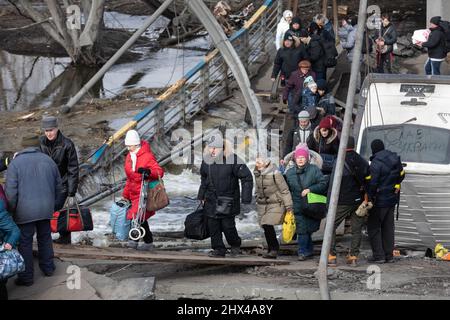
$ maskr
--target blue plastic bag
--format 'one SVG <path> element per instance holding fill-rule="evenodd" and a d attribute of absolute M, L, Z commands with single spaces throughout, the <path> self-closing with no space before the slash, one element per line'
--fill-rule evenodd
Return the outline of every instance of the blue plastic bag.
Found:
<path fill-rule="evenodd" d="M 15 249 L 9 250 L 4 249 L 3 245 L 0 245 L 0 280 L 5 280 L 9 278 L 14 276 L 19 273 L 25 271 L 25 263 L 23 258 L 19 252 Z"/>
<path fill-rule="evenodd" d="M 125 205 L 121 206 L 114 202 L 110 210 L 110 223 L 112 230 L 112 232 L 118 240 L 123 241 L 128 240 L 128 234 L 130 230 L 131 226 L 131 220 L 126 220 L 126 215 L 129 205 Z"/>

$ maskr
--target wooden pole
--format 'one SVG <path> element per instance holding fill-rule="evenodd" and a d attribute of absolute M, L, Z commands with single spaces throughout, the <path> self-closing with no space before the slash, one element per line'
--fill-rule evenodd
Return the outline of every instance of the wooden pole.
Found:
<path fill-rule="evenodd" d="M 336 43 L 338 43 L 338 30 L 339 26 L 338 15 L 338 7 L 337 0 L 333 0 L 333 15 L 334 29 L 336 37 Z"/>
<path fill-rule="evenodd" d="M 292 8 L 291 6 L 294 18 L 296 16 L 297 16 L 298 7 L 298 3 L 299 1 L 297 0 L 293 0 L 292 3 Z"/>
<path fill-rule="evenodd" d="M 328 0 L 323 0 L 323 6 L 322 11 L 325 16 L 327 16 L 328 8 Z"/>

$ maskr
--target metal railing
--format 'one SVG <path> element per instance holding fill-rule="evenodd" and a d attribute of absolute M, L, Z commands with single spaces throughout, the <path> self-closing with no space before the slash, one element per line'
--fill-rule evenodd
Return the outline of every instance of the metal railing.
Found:
<path fill-rule="evenodd" d="M 124 143 L 124 136 L 129 129 L 136 129 L 144 140 L 149 140 L 159 135 L 163 135 L 175 127 L 189 123 L 193 117 L 221 95 L 226 96 L 230 95 L 230 88 L 234 79 L 227 65 L 217 49 L 214 49 L 200 62 L 154 101 L 114 134 L 88 158 L 85 164 L 90 169 L 82 172 L 82 176 L 93 174 L 97 168 L 107 166 L 121 157 L 127 152 Z M 274 50 L 274 40 L 278 20 L 281 14 L 279 5 L 277 0 L 267 0 L 253 15 L 245 24 L 243 28 L 233 34 L 229 39 L 235 49 L 241 58 L 250 77 L 255 71 L 253 66 L 263 63 L 269 56 L 269 50 Z"/>

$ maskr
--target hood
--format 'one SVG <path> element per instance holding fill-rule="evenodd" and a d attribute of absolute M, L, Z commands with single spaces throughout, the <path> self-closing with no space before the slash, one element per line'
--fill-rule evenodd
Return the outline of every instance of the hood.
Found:
<path fill-rule="evenodd" d="M 399 159 L 399 156 L 395 153 L 391 151 L 387 150 L 383 150 L 378 152 L 373 156 L 371 157 L 371 161 L 379 161 L 387 165 L 387 166 L 392 167 L 396 165 Z"/>
<path fill-rule="evenodd" d="M 141 140 L 141 147 L 137 153 L 137 157 L 138 157 L 142 154 L 151 152 L 151 148 L 149 143 L 146 141 L 145 140 Z"/>
<path fill-rule="evenodd" d="M 270 163 L 268 166 L 261 171 L 257 170 L 255 166 L 254 174 L 256 178 L 262 175 L 271 175 L 275 174 L 278 169 L 277 168 L 273 163 Z"/>
<path fill-rule="evenodd" d="M 338 135 L 337 130 L 333 128 L 331 128 L 331 134 L 326 140 L 326 144 L 330 144 L 335 140 Z M 316 127 L 313 134 L 314 138 L 318 143 L 319 141 L 321 136 L 320 134 L 319 127 Z"/>

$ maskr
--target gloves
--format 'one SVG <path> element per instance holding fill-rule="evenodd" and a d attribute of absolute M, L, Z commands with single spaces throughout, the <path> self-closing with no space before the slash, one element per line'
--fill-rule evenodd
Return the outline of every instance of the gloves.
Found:
<path fill-rule="evenodd" d="M 141 167 L 139 168 L 138 169 L 138 173 L 142 174 L 143 176 L 144 174 L 144 178 L 148 178 L 150 176 L 151 170 L 146 168 Z"/>
<path fill-rule="evenodd" d="M 288 101 L 285 99 L 283 99 L 283 104 L 285 104 L 286 105 Z"/>

